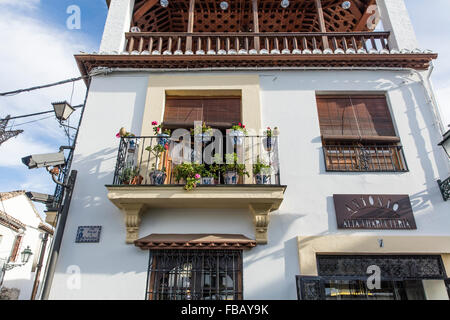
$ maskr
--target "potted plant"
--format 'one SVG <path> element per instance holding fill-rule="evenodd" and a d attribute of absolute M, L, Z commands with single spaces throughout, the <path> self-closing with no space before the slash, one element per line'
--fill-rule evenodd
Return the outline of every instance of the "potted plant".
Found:
<path fill-rule="evenodd" d="M 128 145 L 127 149 L 129 153 L 134 153 L 136 149 L 137 141 L 137 139 L 128 139 L 124 142 L 128 144 Z M 135 135 L 129 132 L 128 133 L 124 127 L 122 127 L 116 135 L 117 138 L 128 138 L 135 137 Z"/>
<path fill-rule="evenodd" d="M 256 184 L 270 184 L 271 170 L 271 166 L 260 161 L 259 157 L 257 157 L 257 160 L 255 164 L 253 164 L 253 176 L 254 174 Z"/>
<path fill-rule="evenodd" d="M 237 184 L 240 177 L 244 176 L 245 175 L 249 176 L 249 173 L 247 172 L 244 164 L 238 164 L 238 158 L 236 153 L 231 153 L 233 154 L 227 154 L 225 155 L 226 161 L 226 163 L 224 167 L 224 176 L 225 184 Z"/>
<path fill-rule="evenodd" d="M 157 136 L 157 143 L 164 146 L 168 144 L 171 132 L 171 130 L 167 129 L 163 129 L 161 124 L 159 124 L 159 126 L 157 121 L 152 121 L 153 129 L 154 134 Z"/>
<path fill-rule="evenodd" d="M 177 182 L 184 181 L 186 186 L 184 186 L 185 190 L 191 190 L 196 187 L 201 180 L 202 176 L 201 175 L 204 170 L 204 164 L 190 163 L 184 163 L 177 165 L 174 169 L 174 175 Z"/>
<path fill-rule="evenodd" d="M 210 141 L 213 134 L 213 131 L 211 127 L 210 126 L 206 126 L 206 124 L 207 123 L 203 122 L 201 127 L 199 126 L 197 126 L 192 129 L 191 130 L 191 135 L 198 138 L 199 140 L 204 141 Z"/>
<path fill-rule="evenodd" d="M 164 167 L 160 168 L 162 169 L 157 169 L 156 164 L 152 164 L 152 170 L 149 174 L 150 180 L 150 184 L 156 185 L 160 185 L 164 184 L 167 175 L 166 174 L 166 168 Z"/>
<path fill-rule="evenodd" d="M 264 149 L 268 152 L 272 151 L 274 140 L 279 133 L 279 131 L 278 127 L 276 127 L 272 130 L 270 127 L 266 127 L 268 128 L 264 131 L 264 136 L 266 137 L 262 139 Z"/>
<path fill-rule="evenodd" d="M 216 170 L 215 166 L 214 165 L 210 165 L 209 168 L 204 165 L 202 165 L 201 182 L 201 184 L 208 185 L 214 185 L 215 183 L 215 179 L 217 179 Z"/>
<path fill-rule="evenodd" d="M 163 145 L 159 144 L 157 144 L 153 147 L 147 147 L 146 150 L 154 154 L 155 158 L 155 163 L 152 164 L 152 171 L 149 173 L 150 179 L 151 184 L 159 185 L 164 184 L 164 182 L 166 178 L 166 171 L 165 166 L 158 170 L 158 161 L 164 151 L 165 152 L 168 148 L 168 144 Z"/>
<path fill-rule="evenodd" d="M 247 135 L 247 131 L 245 127 L 246 126 L 241 123 L 236 124 L 238 125 L 234 125 L 230 128 L 229 135 L 230 136 L 234 138 L 234 143 L 237 145 L 241 145 L 243 142 L 243 137 Z"/>
<path fill-rule="evenodd" d="M 142 183 L 143 177 L 139 175 L 139 169 L 135 167 L 127 167 L 126 169 L 125 167 L 119 177 L 121 184 L 133 185 L 137 185 Z"/>

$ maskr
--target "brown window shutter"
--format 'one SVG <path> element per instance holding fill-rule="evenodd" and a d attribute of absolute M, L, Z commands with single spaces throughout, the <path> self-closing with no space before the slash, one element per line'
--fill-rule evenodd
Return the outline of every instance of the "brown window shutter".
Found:
<path fill-rule="evenodd" d="M 174 123 L 187 124 L 192 125 L 194 121 L 203 121 L 203 117 L 202 112 L 203 108 L 201 99 L 187 99 L 171 98 L 167 98 L 164 116 L 164 122 L 170 123 Z"/>
<path fill-rule="evenodd" d="M 326 139 L 332 140 L 336 140 L 341 137 L 345 140 L 363 140 L 382 141 L 384 138 L 386 141 L 398 141 L 387 104 L 385 96 L 317 96 L 317 101 L 320 127 L 322 136 Z"/>
<path fill-rule="evenodd" d="M 18 235 L 15 240 L 13 247 L 13 249 L 11 255 L 11 262 L 16 262 L 17 258 L 19 254 L 21 244 L 23 237 L 24 236 Z"/>
<path fill-rule="evenodd" d="M 164 124 L 171 126 L 189 127 L 193 127 L 195 121 L 201 121 L 206 122 L 207 125 L 214 127 L 228 127 L 241 121 L 241 99 L 238 97 L 166 97 L 166 106 L 164 116 Z"/>

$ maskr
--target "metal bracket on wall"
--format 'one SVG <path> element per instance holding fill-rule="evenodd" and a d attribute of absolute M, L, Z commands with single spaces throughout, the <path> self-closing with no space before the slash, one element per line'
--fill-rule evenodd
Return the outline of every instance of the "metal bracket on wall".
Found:
<path fill-rule="evenodd" d="M 450 198 L 450 177 L 443 181 L 439 180 L 437 182 L 439 186 L 441 193 L 443 197 L 444 201 L 448 201 Z"/>

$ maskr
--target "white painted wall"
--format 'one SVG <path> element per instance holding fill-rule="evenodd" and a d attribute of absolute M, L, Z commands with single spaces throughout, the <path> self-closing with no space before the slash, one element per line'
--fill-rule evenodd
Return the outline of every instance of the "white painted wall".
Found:
<path fill-rule="evenodd" d="M 449 164 L 438 144 L 441 139 L 421 83 L 415 75 L 408 72 L 380 71 L 298 71 L 272 72 L 260 72 L 262 120 L 263 126 L 278 126 L 280 130 L 281 183 L 288 185 L 282 207 L 272 214 L 269 230 L 269 244 L 258 246 L 244 254 L 244 299 L 296 299 L 295 277 L 299 272 L 296 237 L 300 235 L 355 234 L 402 235 L 439 235 L 450 236 L 450 203 L 443 202 L 435 180 L 449 176 Z M 50 297 L 52 299 L 144 299 L 148 253 L 125 243 L 125 227 L 122 213 L 107 199 L 107 191 L 104 185 L 112 183 L 119 141 L 115 136 L 121 126 L 132 132 L 140 132 L 149 74 L 123 73 L 93 79 L 74 157 L 73 170 L 79 171 Z M 348 92 L 386 92 L 397 130 L 402 142 L 410 171 L 405 173 L 327 173 L 324 166 L 315 94 L 329 91 Z M 345 231 L 337 229 L 332 197 L 334 193 L 410 194 L 418 231 Z M 143 215 L 140 237 L 155 233 L 239 233 L 254 238 L 254 233 L 250 214 L 246 212 L 207 210 L 158 210 Z M 83 225 L 99 225 L 103 227 L 100 243 L 75 244 L 76 227 Z M 74 264 L 81 268 L 81 287 L 69 289 L 67 283 L 73 283 L 74 277 L 65 272 Z"/>
<path fill-rule="evenodd" d="M 411 50 L 419 48 L 416 36 L 407 10 L 404 0 L 378 0 L 376 1 L 381 18 L 382 23 L 385 31 L 390 31 L 391 33 L 389 40 L 390 48 L 399 50 L 403 49 L 407 49 Z"/>
<path fill-rule="evenodd" d="M 108 14 L 100 47 L 100 52 L 111 52 L 115 51 L 120 52 L 124 51 L 125 47 L 125 32 L 130 32 L 131 21 L 135 0 L 111 0 L 109 8 Z"/>
<path fill-rule="evenodd" d="M 19 250 L 19 255 L 15 263 L 21 263 L 20 254 L 28 245 L 33 253 L 29 261 L 26 265 L 15 268 L 6 272 L 4 278 L 3 286 L 10 288 L 16 288 L 20 290 L 19 300 L 30 300 L 36 272 L 32 271 L 33 261 L 39 253 L 41 241 L 40 237 L 41 231 L 37 229 L 42 220 L 37 217 L 30 202 L 25 194 L 3 201 L 3 207 L 5 212 L 9 215 L 19 220 L 27 226 Z M 10 255 L 17 233 L 6 227 L 0 226 L 0 234 L 4 235 L 2 242 L 0 244 L 0 258 L 7 259 Z M 42 280 L 43 274 L 42 270 L 40 279 Z M 50 240 L 47 247 L 48 248 Z"/>

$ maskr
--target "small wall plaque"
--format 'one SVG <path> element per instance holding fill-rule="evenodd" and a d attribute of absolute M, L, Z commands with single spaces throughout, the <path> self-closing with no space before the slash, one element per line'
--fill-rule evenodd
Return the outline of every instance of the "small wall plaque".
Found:
<path fill-rule="evenodd" d="M 103 227 L 99 226 L 79 226 L 78 229 L 76 237 L 76 243 L 98 243 L 100 240 L 101 228 Z"/>

